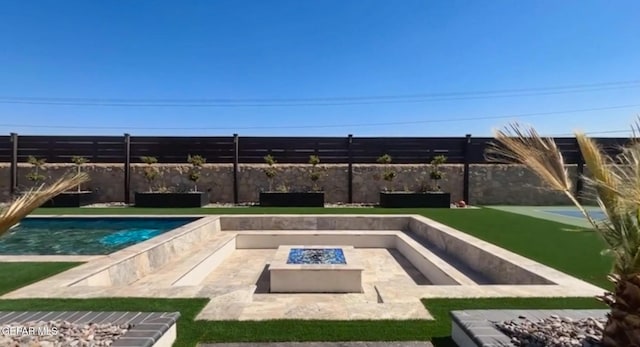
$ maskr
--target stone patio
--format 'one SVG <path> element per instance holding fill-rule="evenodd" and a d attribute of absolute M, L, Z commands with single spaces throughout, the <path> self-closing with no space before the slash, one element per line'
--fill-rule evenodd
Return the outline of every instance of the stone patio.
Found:
<path fill-rule="evenodd" d="M 85 264 L 7 294 L 1 298 L 67 298 L 122 297 L 207 298 L 212 299 L 196 319 L 212 320 L 323 319 L 341 320 L 356 319 L 432 319 L 421 302 L 421 298 L 520 297 L 534 296 L 539 297 L 593 296 L 605 290 L 421 216 L 382 215 L 237 215 L 233 216 L 205 216 L 197 221 L 154 238 L 106 256 L 88 257 Z M 269 293 L 269 276 L 266 270 L 281 244 L 294 245 L 352 245 L 364 268 L 362 275 L 363 293 L 333 294 Z M 65 260 L 65 256 L 55 256 L 55 261 Z M 38 256 L 29 256 L 30 261 L 38 261 Z"/>

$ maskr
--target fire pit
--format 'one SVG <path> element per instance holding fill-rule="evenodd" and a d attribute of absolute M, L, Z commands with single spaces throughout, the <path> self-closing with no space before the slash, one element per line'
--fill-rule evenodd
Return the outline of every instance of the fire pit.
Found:
<path fill-rule="evenodd" d="M 296 292 L 335 293 L 362 292 L 362 273 L 364 269 L 358 262 L 352 246 L 280 246 L 274 258 L 269 267 L 270 281 L 270 292 Z"/>

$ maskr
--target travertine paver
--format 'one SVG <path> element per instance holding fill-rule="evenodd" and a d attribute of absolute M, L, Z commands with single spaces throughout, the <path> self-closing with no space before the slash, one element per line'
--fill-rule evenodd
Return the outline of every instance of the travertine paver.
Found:
<path fill-rule="evenodd" d="M 235 251 L 219 266 L 208 275 L 203 282 L 206 284 L 220 284 L 232 286 L 235 285 L 254 285 L 263 271 L 266 271 L 265 267 L 270 261 L 274 254 L 275 256 L 276 249 L 241 249 Z"/>
<path fill-rule="evenodd" d="M 383 301 L 375 287 L 379 283 L 409 286 L 428 282 L 398 251 L 379 248 L 363 248 L 353 250 L 364 265 L 363 280 L 364 293 L 334 294 L 274 294 L 268 293 L 268 281 L 267 266 L 275 254 L 276 249 L 267 249 L 237 250 L 204 280 L 207 285 L 224 285 L 248 288 L 254 284 L 257 292 L 251 296 L 243 295 L 240 289 L 231 294 L 213 299 L 198 316 L 197 319 L 218 320 L 232 319 L 245 320 L 280 319 L 345 319 L 415 319 L 427 319 L 432 318 L 416 297 L 409 299 L 405 297 L 398 301 Z"/>

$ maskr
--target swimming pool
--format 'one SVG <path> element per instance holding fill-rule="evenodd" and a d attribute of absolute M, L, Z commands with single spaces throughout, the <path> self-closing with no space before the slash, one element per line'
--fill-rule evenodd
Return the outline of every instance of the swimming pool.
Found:
<path fill-rule="evenodd" d="M 546 210 L 543 212 L 551 213 L 564 216 L 578 218 L 584 218 L 584 217 L 580 211 L 574 210 Z M 604 212 L 600 211 L 588 211 L 591 216 L 596 220 L 600 220 L 606 218 Z"/>
<path fill-rule="evenodd" d="M 57 218 L 26 218 L 16 227 L 6 234 L 0 237 L 0 255 L 101 255 L 108 254 L 149 239 L 198 219 L 191 217 L 95 217 L 71 218 L 59 217 Z"/>

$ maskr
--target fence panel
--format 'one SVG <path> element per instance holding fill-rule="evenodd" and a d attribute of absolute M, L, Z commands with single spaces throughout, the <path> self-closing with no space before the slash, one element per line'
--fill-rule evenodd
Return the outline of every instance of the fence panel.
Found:
<path fill-rule="evenodd" d="M 488 145 L 493 139 L 489 137 L 472 137 L 467 152 L 465 153 L 466 137 L 353 137 L 349 148 L 348 137 L 245 137 L 239 136 L 238 163 L 263 163 L 265 155 L 272 154 L 279 163 L 307 163 L 310 155 L 318 155 L 322 163 L 348 163 L 350 151 L 353 163 L 375 163 L 380 156 L 388 153 L 392 158 L 392 162 L 398 164 L 415 164 L 428 163 L 435 155 L 445 155 L 448 163 L 456 164 L 465 162 L 465 155 L 471 164 L 487 163 L 484 153 Z M 72 156 L 82 156 L 94 163 L 125 163 L 124 136 L 18 136 L 18 162 L 25 162 L 30 155 L 45 159 L 50 163 L 69 163 Z M 156 156 L 160 163 L 186 163 L 188 155 L 200 155 L 206 158 L 208 163 L 233 163 L 235 156 L 234 138 L 230 136 L 224 137 L 171 137 L 131 136 L 131 162 L 139 163 L 142 156 Z M 569 137 L 554 138 L 568 164 L 577 164 L 580 155 L 575 138 Z M 596 138 L 596 140 L 609 155 L 618 155 L 620 146 L 627 144 L 629 140 L 625 138 Z M 11 147 L 10 136 L 0 136 L 0 162 L 11 162 Z"/>
<path fill-rule="evenodd" d="M 73 156 L 81 156 L 87 158 L 90 162 L 99 163 L 119 163 L 124 162 L 123 137 L 111 136 L 18 136 L 18 162 L 25 162 L 29 156 L 34 156 L 38 158 L 42 158 L 51 163 L 70 163 Z"/>
<path fill-rule="evenodd" d="M 141 163 L 141 156 L 149 156 L 156 157 L 160 163 L 186 163 L 189 155 L 199 155 L 205 158 L 208 163 L 232 163 L 234 156 L 234 148 L 233 137 L 153 137 L 131 136 L 131 163 Z"/>

